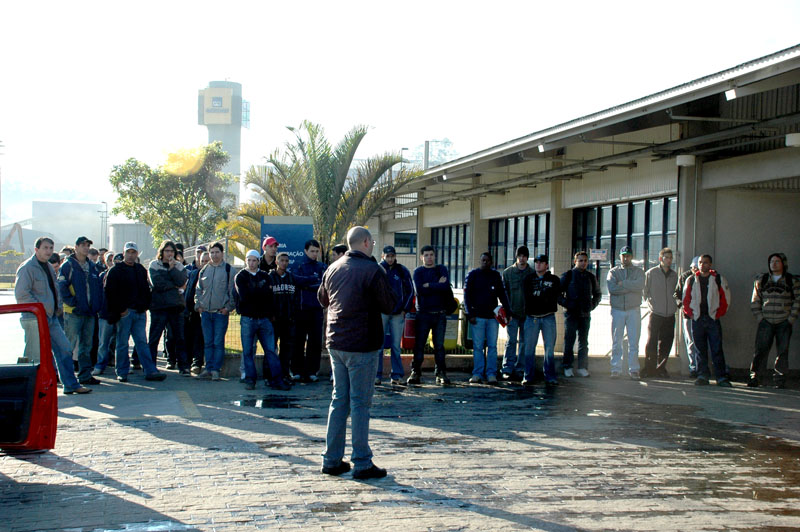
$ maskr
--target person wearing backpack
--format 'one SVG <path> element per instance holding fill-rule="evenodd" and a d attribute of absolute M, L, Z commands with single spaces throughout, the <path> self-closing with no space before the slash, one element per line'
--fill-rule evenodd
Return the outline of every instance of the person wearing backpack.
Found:
<path fill-rule="evenodd" d="M 800 281 L 787 271 L 787 259 L 783 253 L 773 253 L 768 258 L 769 272 L 759 275 L 755 280 L 751 303 L 751 310 L 758 321 L 755 344 L 755 353 L 750 369 L 750 377 L 747 387 L 757 387 L 764 380 L 769 353 L 774 339 L 776 346 L 777 356 L 775 362 L 773 384 L 778 388 L 784 388 L 788 368 L 789 345 L 793 325 L 800 313 Z"/>
<path fill-rule="evenodd" d="M 228 326 L 229 314 L 236 307 L 233 295 L 234 283 L 234 273 L 230 265 L 223 260 L 224 245 L 219 242 L 214 242 L 209 249 L 209 253 L 211 260 L 200 272 L 195 295 L 195 311 L 201 313 L 201 323 L 205 345 L 205 355 L 206 369 L 196 377 L 203 379 L 220 380 L 220 372 L 224 359 L 224 341 Z"/>

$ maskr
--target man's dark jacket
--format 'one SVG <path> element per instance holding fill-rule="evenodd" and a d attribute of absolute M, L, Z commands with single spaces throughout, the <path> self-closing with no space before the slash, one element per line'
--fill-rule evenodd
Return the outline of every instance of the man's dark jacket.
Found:
<path fill-rule="evenodd" d="M 525 301 L 525 312 L 527 316 L 541 317 L 557 312 L 558 308 L 558 300 L 561 294 L 561 286 L 559 277 L 547 271 L 541 277 L 535 272 L 524 279 L 523 284 L 523 293 Z"/>
<path fill-rule="evenodd" d="M 200 269 L 195 268 L 189 271 L 187 285 L 183 295 L 186 309 L 190 313 L 195 311 L 195 305 L 194 301 L 196 292 L 197 285 L 199 278 Z"/>
<path fill-rule="evenodd" d="M 465 279 L 464 296 L 465 311 L 469 319 L 474 318 L 495 319 L 494 309 L 498 306 L 498 300 L 509 315 L 511 311 L 500 273 L 495 270 L 477 268 L 470 271 Z"/>
<path fill-rule="evenodd" d="M 149 308 L 151 300 L 151 293 L 147 270 L 140 264 L 128 265 L 123 262 L 116 265 L 109 270 L 105 280 L 105 293 L 108 310 L 108 323 L 116 323 L 127 309 L 133 309 L 139 312 L 145 312 Z"/>
<path fill-rule="evenodd" d="M 558 300 L 558 304 L 562 306 L 566 309 L 566 315 L 573 317 L 589 317 L 591 313 L 600 303 L 602 295 L 597 279 L 590 271 L 586 270 L 582 271 L 577 268 L 573 268 L 562 275 L 560 282 L 561 295 Z"/>
<path fill-rule="evenodd" d="M 150 282 L 152 287 L 152 295 L 150 307 L 151 311 L 183 310 L 185 307 L 185 300 L 183 294 L 180 293 L 180 288 L 187 283 L 188 275 L 186 270 L 182 264 L 178 263 L 171 269 L 165 266 L 162 262 L 155 260 L 150 264 L 149 271 Z"/>
<path fill-rule="evenodd" d="M 299 289 L 297 289 L 294 276 L 291 272 L 287 270 L 282 278 L 276 269 L 268 272 L 272 290 L 275 319 L 284 322 L 295 320 L 297 310 L 299 307 Z"/>
<path fill-rule="evenodd" d="M 328 308 L 326 344 L 328 348 L 343 351 L 365 353 L 381 349 L 384 342 L 384 332 L 381 314 L 389 314 L 395 307 L 397 300 L 384 271 L 373 258 L 359 251 L 351 251 L 330 266 L 323 276 L 317 295 L 320 305 Z"/>
<path fill-rule="evenodd" d="M 326 270 L 326 266 L 322 263 L 311 259 L 304 255 L 300 261 L 292 269 L 296 285 L 300 290 L 300 310 L 321 309 L 321 308 L 316 296 L 323 274 Z"/>
<path fill-rule="evenodd" d="M 392 267 L 385 260 L 380 262 L 380 265 L 385 271 L 391 287 L 398 299 L 394 309 L 390 314 L 397 314 L 404 311 L 412 311 L 411 303 L 412 303 L 414 292 L 411 274 L 407 268 L 396 261 Z"/>
<path fill-rule="evenodd" d="M 236 301 L 236 309 L 239 314 L 250 318 L 259 319 L 267 318 L 272 320 L 274 315 L 273 295 L 270 278 L 268 273 L 259 269 L 254 275 L 244 268 L 237 273 L 234 279 L 235 289 L 237 294 Z"/>

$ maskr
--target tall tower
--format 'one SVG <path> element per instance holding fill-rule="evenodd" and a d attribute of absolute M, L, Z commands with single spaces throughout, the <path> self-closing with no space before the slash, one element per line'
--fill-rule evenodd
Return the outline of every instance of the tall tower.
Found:
<path fill-rule="evenodd" d="M 207 88 L 199 90 L 198 99 L 198 124 L 208 127 L 208 142 L 221 141 L 223 149 L 230 155 L 230 159 L 223 171 L 234 175 L 239 178 L 241 174 L 240 162 L 241 150 L 241 127 L 249 128 L 249 102 L 242 99 L 242 87 L 240 83 L 225 81 L 211 81 Z M 235 196 L 235 206 L 239 203 L 239 179 L 231 187 L 230 192 Z"/>

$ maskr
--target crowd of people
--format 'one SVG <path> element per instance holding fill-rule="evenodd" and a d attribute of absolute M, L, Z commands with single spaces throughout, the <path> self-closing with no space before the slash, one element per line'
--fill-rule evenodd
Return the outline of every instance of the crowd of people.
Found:
<path fill-rule="evenodd" d="M 297 382 L 319 381 L 324 315 L 318 292 L 327 266 L 320 260 L 321 246 L 314 238 L 306 241 L 303 258 L 290 269 L 288 253 L 278 253 L 278 238 L 267 235 L 260 251 L 247 251 L 245 268 L 238 272 L 224 261 L 224 246 L 220 242 L 198 247 L 195 261 L 186 263 L 182 244 L 164 240 L 148 269 L 140 263 L 137 243 L 127 242 L 121 253 L 93 249 L 91 240 L 81 235 L 73 246 L 54 252 L 51 238 L 37 239 L 35 254 L 21 265 L 17 273 L 16 293 L 18 302 L 43 301 L 48 312 L 53 348 L 64 393 L 88 393 L 112 363 L 118 382 L 127 382 L 132 369 L 143 369 L 145 380 L 160 381 L 167 377 L 155 362 L 163 335 L 168 369 L 204 380 L 220 381 L 229 317 L 235 310 L 240 317 L 242 347 L 241 380 L 247 389 L 254 389 L 259 378 L 254 358 L 258 341 L 264 352 L 262 375 L 267 386 L 284 391 Z M 496 384 L 500 379 L 530 386 L 541 377 L 547 386 L 556 386 L 560 377 L 589 377 L 588 339 L 592 312 L 601 301 L 600 283 L 588 267 L 588 253 L 576 252 L 573 267 L 558 277 L 551 272 L 547 255 L 537 255 L 530 266 L 528 247 L 519 246 L 513 265 L 498 273 L 488 252 L 481 255 L 479 267 L 469 272 L 465 279 L 463 309 L 470 326 L 473 348 L 473 366 L 469 384 Z M 698 256 L 681 276 L 673 269 L 673 251 L 666 247 L 659 252 L 659 264 L 645 272 L 634 264 L 632 249 L 626 245 L 606 278 L 611 310 L 611 378 L 669 377 L 667 364 L 674 338 L 676 314 L 680 313 L 691 375 L 698 386 L 710 383 L 709 356 L 717 385 L 731 386 L 722 345 L 721 319 L 731 302 L 727 279 L 714 269 L 710 255 Z M 430 334 L 434 355 L 435 383 L 449 385 L 444 343 L 447 318 L 456 309 L 447 268 L 436 263 L 433 246 L 421 247 L 421 265 L 412 272 L 398 262 L 394 246 L 385 246 L 380 261 L 395 302 L 374 327 L 384 334 L 391 361 L 390 379 L 393 385 L 421 385 L 424 351 Z M 772 342 L 778 345 L 773 384 L 783 387 L 788 369 L 788 347 L 793 323 L 800 313 L 800 281 L 788 273 L 785 254 L 775 253 L 768 258 L 768 272 L 755 279 L 751 306 L 759 327 L 748 386 L 768 383 L 766 364 Z M 415 343 L 410 375 L 405 378 L 400 349 L 408 312 L 414 312 Z M 560 306 L 564 311 L 564 349 L 559 373 L 555 363 L 556 315 Z M 644 369 L 639 366 L 642 301 L 649 307 Z M 508 342 L 498 369 L 497 339 L 500 324 L 507 326 Z M 541 333 L 544 351 L 541 374 L 537 374 L 535 350 Z M 346 255 L 347 245 L 332 248 L 332 265 Z M 383 380 L 383 356 L 379 356 L 374 382 Z M 130 338 L 135 346 L 129 357 Z"/>

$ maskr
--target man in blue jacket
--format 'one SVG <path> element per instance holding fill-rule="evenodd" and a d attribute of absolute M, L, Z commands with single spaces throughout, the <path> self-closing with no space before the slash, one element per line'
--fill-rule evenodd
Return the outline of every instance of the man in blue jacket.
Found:
<path fill-rule="evenodd" d="M 92 385 L 101 382 L 92 376 L 93 365 L 91 359 L 91 351 L 96 317 L 102 305 L 101 293 L 103 289 L 95 263 L 88 259 L 88 254 L 92 241 L 85 236 L 81 236 L 76 240 L 75 253 L 66 260 L 59 270 L 58 281 L 59 294 L 63 302 L 65 317 L 65 332 L 73 348 L 77 345 L 79 370 L 78 379 L 80 383 Z"/>
<path fill-rule="evenodd" d="M 497 384 L 497 347 L 498 325 L 494 311 L 499 302 L 509 316 L 511 312 L 501 276 L 496 270 L 492 269 L 493 259 L 489 252 L 483 252 L 480 258 L 480 267 L 470 271 L 465 279 L 464 298 L 464 305 L 467 318 L 472 327 L 473 347 L 473 371 L 468 383 L 473 384 L 480 384 L 485 375 L 485 381 L 489 384 Z"/>
<path fill-rule="evenodd" d="M 323 319 L 322 307 L 317 298 L 317 294 L 326 266 L 318 261 L 321 249 L 320 243 L 314 239 L 310 239 L 305 244 L 305 255 L 293 269 L 296 285 L 300 290 L 300 307 L 297 317 L 292 365 L 293 379 L 305 382 L 314 382 L 318 380 L 317 373 L 320 367 Z"/>
<path fill-rule="evenodd" d="M 424 359 L 424 346 L 427 341 L 428 335 L 432 334 L 434 350 L 436 383 L 443 385 L 449 385 L 450 381 L 446 373 L 446 362 L 444 346 L 444 338 L 446 330 L 446 310 L 445 299 L 450 293 L 449 273 L 446 267 L 435 263 L 435 250 L 431 245 L 422 246 L 421 253 L 423 265 L 415 269 L 413 276 L 413 280 L 416 296 L 416 318 L 415 322 L 416 334 L 412 371 L 407 381 L 408 385 L 421 384 L 421 370 Z"/>
<path fill-rule="evenodd" d="M 401 343 L 405 320 L 405 314 L 410 308 L 414 293 L 411 275 L 408 269 L 397 261 L 395 247 L 386 245 L 383 250 L 383 259 L 380 264 L 386 272 L 391 288 L 397 298 L 397 302 L 391 314 L 382 314 L 384 334 L 391 336 L 391 384 L 400 385 L 405 384 L 402 380 L 404 373 L 401 357 Z M 383 356 L 379 356 L 376 384 L 380 384 L 383 372 Z"/>

